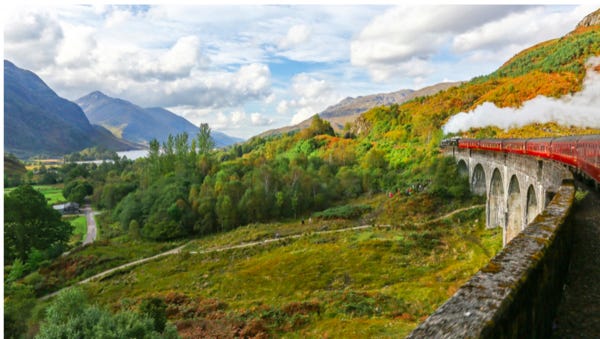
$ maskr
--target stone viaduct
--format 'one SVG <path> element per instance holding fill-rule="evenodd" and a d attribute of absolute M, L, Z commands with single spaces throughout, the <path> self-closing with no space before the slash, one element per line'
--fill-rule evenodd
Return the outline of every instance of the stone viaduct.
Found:
<path fill-rule="evenodd" d="M 466 149 L 455 148 L 446 150 L 447 154 L 454 156 L 459 168 L 459 172 L 468 175 L 472 193 L 486 196 L 486 224 L 488 228 L 503 227 L 503 244 L 505 245 L 526 227 L 546 207 L 558 190 L 563 180 L 570 177 L 570 173 L 564 166 L 549 160 L 537 159 L 533 157 L 501 152 L 490 152 Z"/>

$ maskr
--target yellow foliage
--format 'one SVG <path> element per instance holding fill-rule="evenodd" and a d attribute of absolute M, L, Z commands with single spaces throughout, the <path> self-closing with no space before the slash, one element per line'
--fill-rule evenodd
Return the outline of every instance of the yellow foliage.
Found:
<path fill-rule="evenodd" d="M 581 77 L 569 72 L 559 73 L 546 73 L 538 71 L 533 71 L 525 75 L 513 78 L 503 78 L 499 80 L 490 80 L 490 82 L 499 83 L 487 92 L 476 100 L 471 109 L 485 102 L 491 102 L 500 107 L 520 107 L 524 101 L 530 100 L 539 95 L 550 97 L 558 97 L 581 90 Z"/>

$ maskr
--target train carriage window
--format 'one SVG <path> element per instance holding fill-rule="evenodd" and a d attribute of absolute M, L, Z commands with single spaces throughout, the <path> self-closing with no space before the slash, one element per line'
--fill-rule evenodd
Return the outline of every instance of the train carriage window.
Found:
<path fill-rule="evenodd" d="M 591 155 L 591 150 L 592 152 L 591 145 L 590 143 L 586 143 L 585 148 L 585 153 L 586 157 L 592 156 Z"/>

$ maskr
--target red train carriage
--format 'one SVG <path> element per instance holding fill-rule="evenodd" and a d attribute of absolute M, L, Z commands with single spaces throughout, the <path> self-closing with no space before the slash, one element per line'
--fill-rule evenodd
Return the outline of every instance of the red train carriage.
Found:
<path fill-rule="evenodd" d="M 526 154 L 526 144 L 527 140 L 525 139 L 503 139 L 502 143 L 502 147 L 503 151 L 511 153 L 520 154 Z"/>
<path fill-rule="evenodd" d="M 581 137 L 577 136 L 566 137 L 556 138 L 552 139 L 550 146 L 550 159 L 558 161 L 572 166 L 576 168 L 578 167 L 577 156 L 577 140 Z"/>
<path fill-rule="evenodd" d="M 446 143 L 442 142 L 442 146 L 448 146 L 450 145 L 465 149 L 473 149 L 521 154 L 554 160 L 563 163 L 572 167 L 578 171 L 595 180 L 596 183 L 600 185 L 600 135 L 587 135 L 585 136 L 574 136 L 555 138 L 513 139 L 458 139 L 454 138 L 451 143 Z"/>
<path fill-rule="evenodd" d="M 470 149 L 478 149 L 479 147 L 479 139 L 460 139 L 456 141 L 459 148 Z"/>
<path fill-rule="evenodd" d="M 550 158 L 550 146 L 552 139 L 550 138 L 538 138 L 534 139 L 528 139 L 526 142 L 526 154 L 538 157 L 545 158 Z"/>
<path fill-rule="evenodd" d="M 579 169 L 595 180 L 598 183 L 600 183 L 600 136 L 596 135 L 590 135 L 588 136 L 583 136 L 578 139 L 576 148 L 579 167 Z"/>
<path fill-rule="evenodd" d="M 479 149 L 483 150 L 494 151 L 502 151 L 503 139 L 481 139 L 479 145 Z"/>

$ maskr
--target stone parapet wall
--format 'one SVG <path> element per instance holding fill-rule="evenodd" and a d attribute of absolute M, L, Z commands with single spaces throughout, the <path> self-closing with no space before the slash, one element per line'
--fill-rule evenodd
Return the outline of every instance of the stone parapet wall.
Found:
<path fill-rule="evenodd" d="M 574 200 L 575 190 L 572 180 L 565 180 L 547 207 L 494 258 L 465 284 L 444 304 L 410 334 L 407 338 L 550 338 L 554 313 L 560 300 L 570 256 L 571 232 L 569 218 Z"/>

